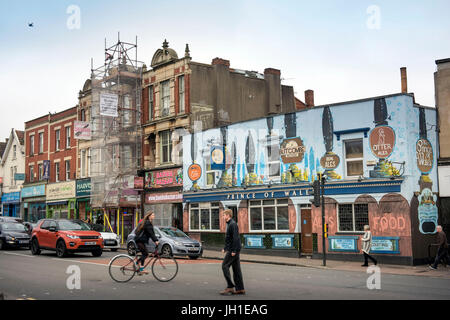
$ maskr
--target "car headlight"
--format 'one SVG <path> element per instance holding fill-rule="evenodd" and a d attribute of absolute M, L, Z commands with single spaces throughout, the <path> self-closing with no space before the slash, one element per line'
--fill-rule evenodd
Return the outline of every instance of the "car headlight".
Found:
<path fill-rule="evenodd" d="M 174 241 L 174 244 L 178 246 L 183 246 L 183 243 L 176 241 Z"/>
<path fill-rule="evenodd" d="M 73 235 L 68 234 L 67 237 L 71 239 L 79 239 L 79 236 Z"/>

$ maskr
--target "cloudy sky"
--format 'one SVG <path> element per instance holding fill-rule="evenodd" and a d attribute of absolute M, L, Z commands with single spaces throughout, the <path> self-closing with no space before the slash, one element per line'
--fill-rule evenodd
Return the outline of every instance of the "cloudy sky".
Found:
<path fill-rule="evenodd" d="M 0 39 L 2 43 L 0 53 L 0 87 L 2 92 L 0 126 L 0 142 L 8 136 L 11 127 L 23 130 L 24 122 L 48 113 L 59 111 L 76 105 L 78 92 L 89 75 L 91 57 L 99 67 L 104 59 L 104 40 L 111 46 L 119 33 L 122 41 L 133 42 L 138 36 L 138 59 L 149 65 L 153 54 L 166 38 L 181 57 L 188 42 L 194 61 L 208 63 L 217 56 L 231 61 L 231 67 L 262 72 L 267 67 L 280 69 L 284 84 L 293 86 L 297 97 L 304 101 L 304 90 L 314 89 L 316 105 L 339 102 L 400 92 L 400 67 L 408 67 L 408 90 L 415 93 L 418 104 L 435 106 L 433 75 L 436 69 L 435 59 L 450 58 L 450 18 L 450 0 L 397 0 L 393 1 L 335 0 L 306 1 L 302 0 L 235 0 L 219 1 L 205 0 L 139 1 L 135 0 L 121 1 L 108 0 L 84 1 L 30 1 L 16 0 L 0 2 Z"/>

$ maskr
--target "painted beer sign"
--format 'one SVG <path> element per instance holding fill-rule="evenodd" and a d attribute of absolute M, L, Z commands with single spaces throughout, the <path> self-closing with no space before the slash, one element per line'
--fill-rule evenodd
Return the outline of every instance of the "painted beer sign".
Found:
<path fill-rule="evenodd" d="M 433 167 L 433 151 L 432 147 L 430 143 L 427 139 L 422 139 L 417 140 L 416 147 L 416 153 L 417 165 L 419 169 L 422 173 L 426 173 L 430 172 Z"/>
<path fill-rule="evenodd" d="M 320 165 L 325 169 L 335 169 L 339 166 L 340 160 L 339 156 L 338 156 L 334 154 L 327 154 L 323 156 L 320 161 Z"/>
<path fill-rule="evenodd" d="M 385 159 L 389 157 L 392 153 L 395 145 L 395 134 L 392 128 L 385 126 L 380 126 L 374 128 L 371 133 L 369 138 L 370 142 L 371 151 L 377 158 L 381 159 Z"/>
<path fill-rule="evenodd" d="M 282 162 L 286 164 L 291 163 L 295 163 L 302 162 L 303 158 L 304 158 L 305 148 L 302 139 L 298 138 L 295 138 L 291 139 L 286 139 L 282 142 L 280 150 L 280 154 L 281 156 Z"/>

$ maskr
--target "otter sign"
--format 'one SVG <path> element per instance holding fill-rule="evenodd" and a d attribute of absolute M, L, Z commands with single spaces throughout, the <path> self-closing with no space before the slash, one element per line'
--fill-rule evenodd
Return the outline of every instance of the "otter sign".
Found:
<path fill-rule="evenodd" d="M 385 126 L 376 127 L 371 131 L 369 139 L 372 153 L 379 159 L 385 159 L 389 157 L 392 153 L 395 145 L 395 133 L 391 127 Z"/>

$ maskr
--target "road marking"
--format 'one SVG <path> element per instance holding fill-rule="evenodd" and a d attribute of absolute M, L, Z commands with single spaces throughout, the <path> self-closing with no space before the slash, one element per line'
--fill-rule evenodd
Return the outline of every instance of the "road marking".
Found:
<path fill-rule="evenodd" d="M 52 258 L 52 260 L 64 262 L 72 262 L 77 263 L 88 264 L 102 266 L 107 267 L 108 265 L 109 264 L 100 263 L 88 262 L 77 260 L 73 260 L 57 258 Z"/>
<path fill-rule="evenodd" d="M 4 252 L 4 254 L 11 255 L 21 256 L 26 257 L 30 257 L 35 258 L 35 256 L 23 254 L 15 253 L 8 252 Z"/>

